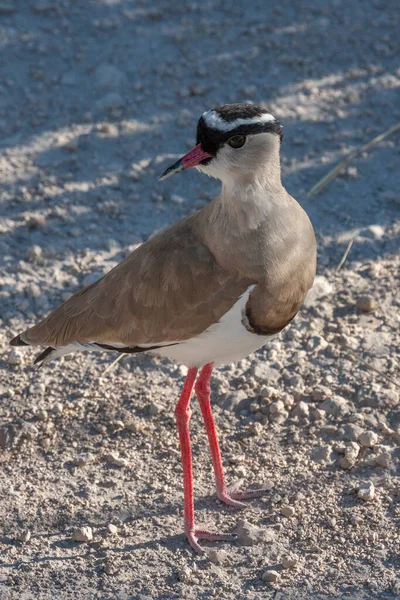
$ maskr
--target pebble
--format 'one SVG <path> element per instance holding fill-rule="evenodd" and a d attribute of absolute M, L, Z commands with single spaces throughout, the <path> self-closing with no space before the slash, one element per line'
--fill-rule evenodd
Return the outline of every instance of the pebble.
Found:
<path fill-rule="evenodd" d="M 285 422 L 289 416 L 288 410 L 284 410 L 270 415 L 270 419 L 275 423 L 277 424 L 281 424 Z"/>
<path fill-rule="evenodd" d="M 85 527 L 78 528 L 74 530 L 71 536 L 72 541 L 83 542 L 88 542 L 92 541 L 93 537 L 93 532 L 92 528 L 88 526 L 83 526 Z"/>
<path fill-rule="evenodd" d="M 7 361 L 9 365 L 14 365 L 12 366 L 18 365 L 21 363 L 22 359 L 22 355 L 20 351 L 13 349 L 8 355 Z"/>
<path fill-rule="evenodd" d="M 332 285 L 325 276 L 316 276 L 314 280 L 313 286 L 308 293 L 306 298 L 304 302 L 304 307 L 309 307 L 317 303 L 318 300 L 331 294 L 334 289 Z"/>
<path fill-rule="evenodd" d="M 180 570 L 179 570 L 177 575 L 180 582 L 188 582 L 191 580 L 192 576 L 192 571 L 189 567 L 185 567 Z"/>
<path fill-rule="evenodd" d="M 28 249 L 27 256 L 29 260 L 35 263 L 39 263 L 42 262 L 43 258 L 43 251 L 41 247 L 37 245 L 34 245 Z"/>
<path fill-rule="evenodd" d="M 286 569 L 294 568 L 298 563 L 299 562 L 299 558 L 298 556 L 294 554 L 290 554 L 283 557 L 281 562 L 282 566 Z"/>
<path fill-rule="evenodd" d="M 356 302 L 356 307 L 359 311 L 364 312 L 370 312 L 374 311 L 377 307 L 375 300 L 370 296 L 368 295 L 363 295 L 358 298 Z"/>
<path fill-rule="evenodd" d="M 370 501 L 374 499 L 375 495 L 375 487 L 373 483 L 369 481 L 368 482 L 364 482 L 360 484 L 357 494 L 358 498 L 359 498 L 366 501 Z"/>
<path fill-rule="evenodd" d="M 360 449 L 360 445 L 355 442 L 350 442 L 345 445 L 344 456 L 339 459 L 339 464 L 342 468 L 347 470 L 353 467 L 359 455 Z"/>
<path fill-rule="evenodd" d="M 246 521 L 240 520 L 237 525 L 236 530 L 237 537 L 237 541 L 240 545 L 245 546 L 252 546 L 258 544 L 262 541 L 267 541 L 271 542 L 275 539 L 276 535 L 275 531 L 270 528 L 261 528 Z"/>
<path fill-rule="evenodd" d="M 112 465 L 118 467 L 125 467 L 129 464 L 128 463 L 127 459 L 126 459 L 119 457 L 118 453 L 111 453 L 107 455 L 107 462 Z"/>
<path fill-rule="evenodd" d="M 253 422 L 255 423 L 251 423 L 249 427 L 249 432 L 252 436 L 256 437 L 262 434 L 263 430 L 263 426 L 258 422 Z"/>
<path fill-rule="evenodd" d="M 300 401 L 293 410 L 292 413 L 293 416 L 296 416 L 301 418 L 305 418 L 309 416 L 309 406 L 306 402 L 302 401 Z"/>
<path fill-rule="evenodd" d="M 185 199 L 182 197 L 176 194 L 171 194 L 170 199 L 172 203 L 179 205 L 181 205 L 185 203 Z"/>
<path fill-rule="evenodd" d="M 275 368 L 271 367 L 267 364 L 261 362 L 256 364 L 252 368 L 252 374 L 257 380 L 271 383 L 275 383 L 279 380 L 281 375 L 279 371 Z"/>
<path fill-rule="evenodd" d="M 59 402 L 55 404 L 53 408 L 54 412 L 59 415 L 62 414 L 62 413 L 64 409 L 64 405 L 61 403 Z"/>
<path fill-rule="evenodd" d="M 116 535 L 118 532 L 118 527 L 116 525 L 112 524 L 108 524 L 107 527 L 107 532 L 112 535 Z"/>
<path fill-rule="evenodd" d="M 313 352 L 318 352 L 322 351 L 326 349 L 328 345 L 328 343 L 322 336 L 318 335 L 314 335 L 308 339 L 306 345 L 306 349 Z"/>
<path fill-rule="evenodd" d="M 359 443 L 364 447 L 371 448 L 375 446 L 378 442 L 379 440 L 378 436 L 375 432 L 371 431 L 366 431 L 362 433 L 361 433 L 358 438 Z"/>
<path fill-rule="evenodd" d="M 353 179 L 357 178 L 358 174 L 358 170 L 357 167 L 353 166 L 349 166 L 347 169 L 346 173 L 348 177 Z"/>
<path fill-rule="evenodd" d="M 325 411 L 327 415 L 335 417 L 344 416 L 350 411 L 348 403 L 345 399 L 339 396 L 335 396 L 327 399 L 320 404 L 319 408 Z"/>
<path fill-rule="evenodd" d="M 217 565 L 221 564 L 225 562 L 228 556 L 227 552 L 225 550 L 221 549 L 211 549 L 208 553 L 209 560 L 213 563 Z"/>
<path fill-rule="evenodd" d="M 266 570 L 262 575 L 262 580 L 266 582 L 275 583 L 279 581 L 280 579 L 280 574 L 275 570 L 269 569 L 271 570 Z"/>
<path fill-rule="evenodd" d="M 46 410 L 42 409 L 41 409 L 36 412 L 36 417 L 41 421 L 47 421 L 48 419 L 48 413 Z"/>
<path fill-rule="evenodd" d="M 282 506 L 280 510 L 281 515 L 286 516 L 284 517 L 290 518 L 294 516 L 296 511 L 295 512 L 295 508 L 291 506 Z"/>
<path fill-rule="evenodd" d="M 331 454 L 332 451 L 331 446 L 327 445 L 320 445 L 322 446 L 318 446 L 312 450 L 310 455 L 312 460 L 316 462 L 321 463 L 329 461 Z"/>
<path fill-rule="evenodd" d="M 318 385 L 311 391 L 310 396 L 313 401 L 318 402 L 322 402 L 332 396 L 332 392 L 330 388 L 327 387 L 322 385 Z"/>
<path fill-rule="evenodd" d="M 24 544 L 25 543 L 29 542 L 29 541 L 31 538 L 31 531 L 27 530 L 26 530 L 19 534 L 17 538 L 18 540 L 19 541 Z"/>
<path fill-rule="evenodd" d="M 271 415 L 274 415 L 281 412 L 285 411 L 285 405 L 283 401 L 282 400 L 278 400 L 276 401 L 271 403 L 270 408 L 269 406 L 269 411 Z"/>
<path fill-rule="evenodd" d="M 147 411 L 150 417 L 151 416 L 155 416 L 159 414 L 162 410 L 163 407 L 162 406 L 154 402 L 147 406 Z"/>
<path fill-rule="evenodd" d="M 273 387 L 264 385 L 260 388 L 260 394 L 261 398 L 274 398 L 279 396 L 280 395 L 277 389 Z"/>
<path fill-rule="evenodd" d="M 241 410 L 251 403 L 247 393 L 243 390 L 239 390 L 232 392 L 228 392 L 222 395 L 218 400 L 218 405 L 222 408 L 226 410 L 232 411 Z"/>
<path fill-rule="evenodd" d="M 361 434 L 364 432 L 363 428 L 356 424 L 350 423 L 344 425 L 342 429 L 343 431 L 343 438 L 353 442 L 356 442 Z"/>
<path fill-rule="evenodd" d="M 28 219 L 27 224 L 28 228 L 33 229 L 39 227 L 44 227 L 46 224 L 46 217 L 43 215 L 37 214 L 39 215 L 33 215 Z"/>
<path fill-rule="evenodd" d="M 381 451 L 374 459 L 374 463 L 378 466 L 389 469 L 392 465 L 392 458 L 390 452 L 386 451 Z"/>

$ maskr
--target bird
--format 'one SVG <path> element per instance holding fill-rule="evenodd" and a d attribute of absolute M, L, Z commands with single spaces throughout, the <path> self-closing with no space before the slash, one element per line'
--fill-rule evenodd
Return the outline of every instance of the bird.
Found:
<path fill-rule="evenodd" d="M 305 211 L 285 189 L 281 181 L 280 150 L 283 137 L 283 125 L 263 105 L 240 103 L 220 105 L 203 113 L 197 123 L 196 143 L 194 148 L 164 171 L 160 180 L 191 168 L 221 181 L 220 194 L 199 210 L 177 221 L 151 237 L 99 280 L 79 291 L 39 322 L 11 340 L 11 346 L 45 346 L 34 362 L 40 366 L 65 354 L 80 350 L 96 350 L 132 354 L 145 352 L 162 356 L 186 366 L 188 371 L 175 411 L 182 461 L 184 508 L 184 531 L 191 546 L 198 553 L 205 552 L 200 540 L 235 540 L 235 534 L 196 527 L 194 508 L 192 461 L 189 424 L 191 415 L 190 404 L 193 388 L 197 397 L 208 438 L 215 479 L 217 497 L 223 502 L 238 509 L 246 507 L 245 500 L 261 497 L 267 490 L 263 488 L 247 491 L 230 488 L 226 484 L 218 439 L 210 402 L 210 380 L 214 367 L 240 360 L 269 343 L 291 322 L 301 307 L 314 279 L 316 270 L 316 241 L 313 227 Z"/>

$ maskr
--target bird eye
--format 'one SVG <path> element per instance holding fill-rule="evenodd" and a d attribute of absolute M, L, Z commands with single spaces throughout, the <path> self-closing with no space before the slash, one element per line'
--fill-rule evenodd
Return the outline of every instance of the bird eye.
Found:
<path fill-rule="evenodd" d="M 228 140 L 228 144 L 233 148 L 238 149 L 236 148 L 241 148 L 244 144 L 246 140 L 246 138 L 245 136 L 237 135 L 232 137 Z"/>

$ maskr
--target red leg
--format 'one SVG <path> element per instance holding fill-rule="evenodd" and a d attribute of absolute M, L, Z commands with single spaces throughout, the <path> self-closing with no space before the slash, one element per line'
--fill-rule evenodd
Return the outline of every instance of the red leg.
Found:
<path fill-rule="evenodd" d="M 236 508 L 245 508 L 246 506 L 241 500 L 256 498 L 261 496 L 269 490 L 265 489 L 261 489 L 246 491 L 234 491 L 232 487 L 229 491 L 226 486 L 217 434 L 210 403 L 210 380 L 213 367 L 213 363 L 208 363 L 202 369 L 195 387 L 196 392 L 206 429 L 209 442 L 216 483 L 217 495 L 220 500 Z"/>
<path fill-rule="evenodd" d="M 192 458 L 189 428 L 189 423 L 191 415 L 190 404 L 190 399 L 197 373 L 197 368 L 190 368 L 187 375 L 181 395 L 175 410 L 175 413 L 179 435 L 182 460 L 184 489 L 184 520 L 185 532 L 190 544 L 195 551 L 202 553 L 203 550 L 199 544 L 197 539 L 220 540 L 230 540 L 236 537 L 232 534 L 227 534 L 200 529 L 195 529 L 194 517 L 193 481 L 192 466 Z"/>

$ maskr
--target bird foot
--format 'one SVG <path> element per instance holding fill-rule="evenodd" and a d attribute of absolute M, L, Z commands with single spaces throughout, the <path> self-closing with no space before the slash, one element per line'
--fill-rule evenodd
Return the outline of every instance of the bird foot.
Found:
<path fill-rule="evenodd" d="M 237 538 L 237 534 L 218 532 L 220 531 L 212 531 L 204 529 L 191 529 L 188 531 L 186 531 L 186 535 L 191 546 L 198 554 L 202 554 L 205 552 L 201 545 L 198 542 L 199 539 L 202 539 L 210 541 L 233 541 Z"/>
<path fill-rule="evenodd" d="M 243 491 L 238 489 L 242 482 L 240 481 L 234 483 L 228 488 L 218 493 L 217 493 L 219 500 L 235 508 L 240 509 L 244 509 L 247 505 L 241 500 L 248 500 L 258 498 L 270 491 L 270 488 L 259 488 L 259 489 Z"/>

